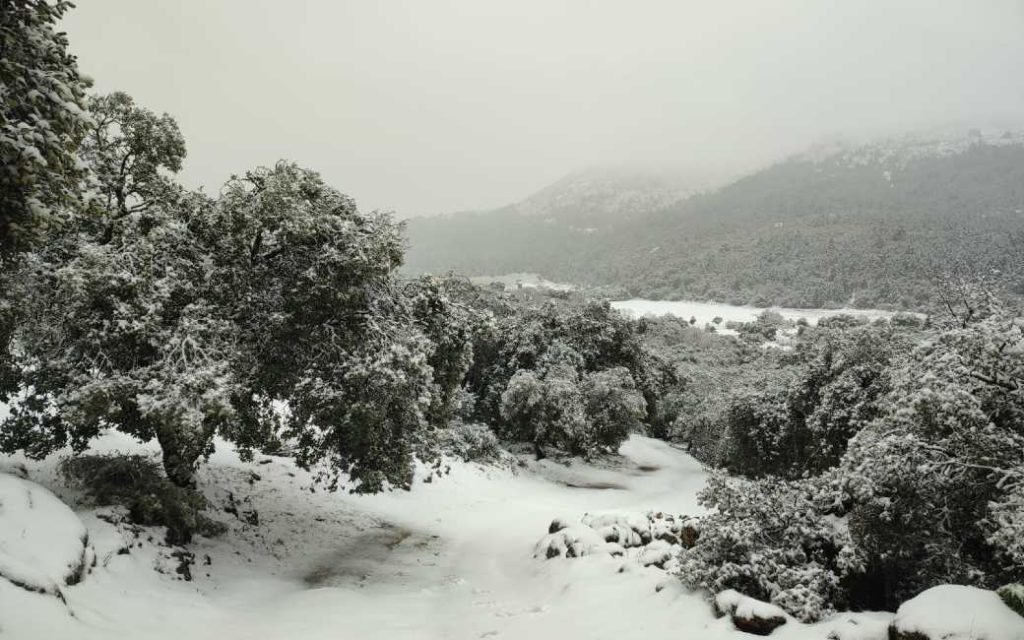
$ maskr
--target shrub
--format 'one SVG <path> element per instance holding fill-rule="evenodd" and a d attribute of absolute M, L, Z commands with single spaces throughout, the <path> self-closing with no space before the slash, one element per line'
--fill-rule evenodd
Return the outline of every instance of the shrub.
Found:
<path fill-rule="evenodd" d="M 505 453 L 498 438 L 488 426 L 482 424 L 455 422 L 441 433 L 441 450 L 467 461 L 488 464 L 499 462 Z"/>
<path fill-rule="evenodd" d="M 701 534 L 693 548 L 681 553 L 678 574 L 687 586 L 716 592 L 732 588 L 746 595 L 776 604 L 802 621 L 816 621 L 844 603 L 841 581 L 847 570 L 851 542 L 848 533 L 829 512 L 834 502 L 835 492 L 829 484 L 807 481 L 751 480 L 729 477 L 721 472 L 714 472 L 698 499 L 713 512 L 702 520 Z"/>
<path fill-rule="evenodd" d="M 224 525 L 210 519 L 200 512 L 208 506 L 204 497 L 195 490 L 176 486 L 161 474 L 160 466 L 154 459 L 140 455 L 84 455 L 66 459 L 61 463 L 60 470 L 65 479 L 83 488 L 99 506 L 116 505 L 125 507 L 132 522 L 146 526 L 162 526 L 167 527 L 167 544 L 187 544 L 195 534 L 213 536 L 224 532 Z"/>

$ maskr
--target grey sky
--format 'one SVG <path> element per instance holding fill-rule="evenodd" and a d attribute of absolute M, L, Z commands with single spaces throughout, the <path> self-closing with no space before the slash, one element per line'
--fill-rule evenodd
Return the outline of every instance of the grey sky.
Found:
<path fill-rule="evenodd" d="M 152 109 L 176 116 L 190 145 L 183 182 L 212 191 L 231 173 L 284 157 L 321 171 L 330 183 L 357 198 L 361 207 L 393 209 L 405 215 L 490 207 L 509 203 L 573 170 L 599 163 L 721 170 L 750 167 L 834 135 L 866 135 L 955 123 L 986 125 L 1021 122 L 1024 109 L 1024 0 L 902 1 L 833 0 L 747 1 L 421 0 L 81 0 L 64 23 L 83 70 L 96 79 L 98 91 L 125 90 Z"/>

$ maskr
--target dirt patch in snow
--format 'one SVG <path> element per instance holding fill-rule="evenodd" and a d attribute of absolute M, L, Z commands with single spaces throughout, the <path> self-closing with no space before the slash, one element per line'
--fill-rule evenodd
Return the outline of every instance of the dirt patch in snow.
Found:
<path fill-rule="evenodd" d="M 415 532 L 399 526 L 384 523 L 381 527 L 358 535 L 317 559 L 301 578 L 306 585 L 313 588 L 351 584 L 362 586 L 372 583 L 387 582 L 406 577 L 410 574 L 405 569 L 422 557 L 424 553 L 440 547 L 439 537 Z"/>

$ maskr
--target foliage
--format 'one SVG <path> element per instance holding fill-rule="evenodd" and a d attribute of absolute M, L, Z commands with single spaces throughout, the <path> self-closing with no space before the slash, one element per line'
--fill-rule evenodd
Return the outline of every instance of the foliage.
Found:
<path fill-rule="evenodd" d="M 473 343 L 482 332 L 490 330 L 491 315 L 486 309 L 478 309 L 461 299 L 469 295 L 472 286 L 464 281 L 426 276 L 407 284 L 403 293 L 408 299 L 414 321 L 431 342 L 431 349 L 428 362 L 433 371 L 435 389 L 428 412 L 428 421 L 436 428 L 445 428 L 454 416 L 463 382 L 473 361 Z"/>
<path fill-rule="evenodd" d="M 159 204 L 170 204 L 177 198 L 182 189 L 167 175 L 180 172 L 186 152 L 184 139 L 174 119 L 166 113 L 159 116 L 144 108 L 137 106 L 130 96 L 121 91 L 107 95 L 94 97 L 89 104 L 92 121 L 80 151 L 81 158 L 89 164 L 103 211 L 114 218 L 145 211 Z"/>
<path fill-rule="evenodd" d="M 43 456 L 70 442 L 79 451 L 104 427 L 111 426 L 144 440 L 157 439 L 165 451 L 164 462 L 170 480 L 188 487 L 197 459 L 209 451 L 215 431 L 235 418 L 231 400 L 236 388 L 226 363 L 234 341 L 231 323 L 205 300 L 205 290 L 209 280 L 207 263 L 182 211 L 154 210 L 118 220 L 107 243 L 79 233 L 56 251 L 27 258 L 22 281 L 25 319 L 18 330 L 24 358 L 23 371 L 26 398 L 16 406 L 0 437 L 0 447 L 6 450 L 23 449 L 32 456 Z M 189 203 L 200 210 L 207 204 L 200 199 Z"/>
<path fill-rule="evenodd" d="M 605 447 L 613 450 L 632 433 L 640 430 L 646 414 L 646 402 L 637 389 L 628 369 L 624 367 L 616 367 L 590 373 L 585 376 L 581 383 L 585 414 L 589 423 L 588 438 L 596 445 Z"/>
<path fill-rule="evenodd" d="M 473 423 L 453 422 L 451 426 L 440 433 L 440 447 L 441 451 L 458 457 L 468 462 L 476 462 L 484 464 L 492 464 L 500 461 L 504 454 L 504 449 L 491 428 L 486 425 Z"/>
<path fill-rule="evenodd" d="M 752 476 L 771 474 L 793 478 L 831 468 L 837 464 L 850 438 L 879 414 L 879 400 L 890 390 L 890 365 L 910 348 L 904 330 L 887 325 L 856 325 L 849 327 L 839 324 L 809 333 L 797 345 L 792 365 L 783 370 L 769 371 L 747 388 L 734 390 L 719 418 L 724 435 L 718 454 L 719 462 L 735 472 Z"/>
<path fill-rule="evenodd" d="M 321 476 L 335 486 L 341 472 L 348 472 L 358 491 L 377 491 L 389 485 L 409 487 L 413 461 L 429 426 L 428 413 L 437 396 L 436 372 L 447 385 L 458 373 L 431 370 L 430 357 L 436 353 L 415 320 L 411 306 L 424 303 L 425 294 L 411 304 L 398 287 L 393 275 L 402 257 L 401 228 L 384 213 L 361 214 L 350 198 L 327 186 L 317 173 L 283 162 L 271 168 L 262 167 L 231 179 L 225 186 L 203 233 L 210 246 L 216 302 L 234 318 L 239 336 L 232 368 L 244 391 L 235 398 L 240 405 L 235 441 L 248 448 L 260 442 L 246 435 L 271 433 L 275 426 L 268 423 L 275 402 L 287 402 L 283 436 L 297 442 L 299 463 L 308 466 L 324 463 Z M 425 325 L 431 309 L 419 310 Z"/>
<path fill-rule="evenodd" d="M 207 536 L 218 535 L 224 531 L 223 525 L 200 513 L 207 505 L 205 498 L 195 490 L 179 487 L 161 475 L 158 463 L 148 457 L 140 455 L 87 455 L 68 458 L 61 463 L 60 470 L 65 479 L 84 488 L 98 506 L 117 505 L 125 507 L 132 522 L 146 526 L 167 526 L 167 544 L 187 544 L 195 533 Z"/>
<path fill-rule="evenodd" d="M 63 0 L 7 0 L 0 12 L 0 188 L 0 269 L 6 270 L 5 254 L 33 245 L 47 229 L 61 222 L 69 205 L 78 198 L 82 171 L 74 153 L 90 120 L 85 111 L 85 93 L 88 83 L 79 73 L 75 59 L 67 50 L 67 38 L 55 28 L 71 4 Z"/>
<path fill-rule="evenodd" d="M 945 582 L 989 587 L 1021 580 L 1024 571 L 1020 532 L 1024 523 L 1024 404 L 1019 391 L 1024 383 L 1024 320 L 994 304 L 984 313 L 974 313 L 971 321 L 946 323 L 903 357 L 889 358 L 885 353 L 898 343 L 873 327 L 851 328 L 831 348 L 832 334 L 813 351 L 796 394 L 786 400 L 796 407 L 814 405 L 804 416 L 809 447 L 836 463 L 820 466 L 822 458 L 809 454 L 787 474 L 801 480 L 786 480 L 767 474 L 753 481 L 715 477 L 701 499 L 716 511 L 706 522 L 692 556 L 683 558 L 682 579 L 713 589 L 726 584 L 753 596 L 767 597 L 794 614 L 811 620 L 834 607 L 889 609 L 926 588 Z M 751 415 L 781 415 L 779 395 L 749 396 L 744 405 Z M 814 598 L 779 596 L 789 583 L 782 576 L 788 570 L 800 571 Z M 788 424 L 780 418 L 752 420 L 752 443 L 772 442 L 773 424 Z M 835 529 L 832 552 L 816 556 L 808 549 L 823 549 L 802 536 Z M 803 528 L 769 535 L 762 530 L 774 520 Z"/>
<path fill-rule="evenodd" d="M 1017 583 L 1001 586 L 997 591 L 998 594 L 1005 603 L 1018 614 L 1024 617 L 1024 585 Z"/>
<path fill-rule="evenodd" d="M 681 554 L 678 574 L 686 585 L 715 592 L 732 588 L 746 595 L 776 604 L 801 620 L 814 622 L 845 603 L 841 581 L 848 568 L 851 542 L 849 533 L 832 514 L 838 496 L 831 487 L 806 481 L 748 480 L 729 477 L 721 472 L 714 472 L 698 499 L 712 511 L 701 522 L 701 534 L 693 548 Z"/>

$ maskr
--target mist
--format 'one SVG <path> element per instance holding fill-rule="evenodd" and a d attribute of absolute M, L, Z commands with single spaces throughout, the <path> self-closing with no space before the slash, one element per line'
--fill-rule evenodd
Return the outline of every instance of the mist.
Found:
<path fill-rule="evenodd" d="M 571 0 L 392 2 L 274 2 L 247 0 L 156 2 L 89 0 L 70 12 L 63 22 L 83 71 L 97 77 L 96 91 L 125 90 L 150 109 L 175 115 L 190 146 L 182 181 L 214 193 L 230 174 L 284 157 L 321 171 L 329 183 L 354 196 L 362 208 L 395 210 L 401 217 L 499 206 L 516 200 L 566 174 L 584 167 L 612 165 L 668 169 L 701 181 L 748 170 L 824 139 L 875 136 L 937 126 L 1014 126 L 1024 109 L 1024 84 L 1017 81 L 1024 51 L 1024 4 L 1018 1 L 874 2 L 803 1 L 738 3 L 644 1 L 618 5 Z"/>

